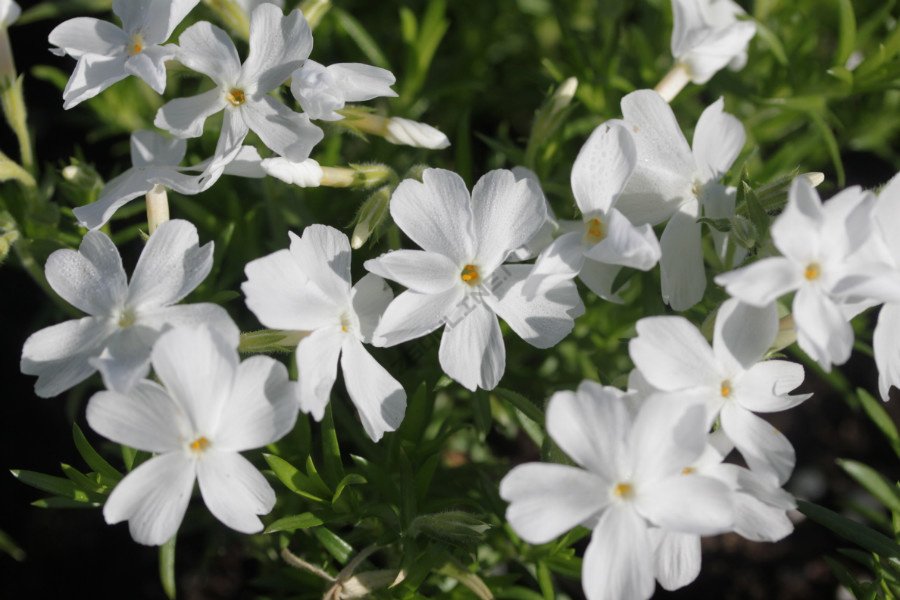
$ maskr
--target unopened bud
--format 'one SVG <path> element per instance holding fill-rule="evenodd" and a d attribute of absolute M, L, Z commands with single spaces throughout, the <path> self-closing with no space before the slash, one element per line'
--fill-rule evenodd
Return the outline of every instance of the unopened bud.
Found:
<path fill-rule="evenodd" d="M 485 533 L 491 526 L 470 513 L 458 510 L 417 516 L 410 524 L 409 533 L 412 537 L 416 537 L 420 534 L 424 534 L 429 537 L 453 543 L 462 544 L 480 541 Z"/>
<path fill-rule="evenodd" d="M 314 30 L 324 16 L 330 9 L 332 5 L 331 0 L 304 0 L 299 7 L 310 26 L 310 28 Z"/>
<path fill-rule="evenodd" d="M 314 159 L 307 159 L 298 163 L 282 157 L 276 157 L 262 160 L 260 165 L 264 171 L 270 175 L 287 183 L 303 187 L 316 187 L 320 185 L 328 185 L 322 182 L 325 178 L 324 170 Z"/>
<path fill-rule="evenodd" d="M 355 227 L 351 237 L 351 248 L 358 249 L 368 240 L 371 235 L 381 224 L 387 216 L 392 192 L 391 186 L 384 186 L 371 195 L 362 205 L 357 215 Z"/>
<path fill-rule="evenodd" d="M 797 176 L 805 179 L 814 187 L 816 187 L 822 183 L 826 179 L 824 173 L 820 172 L 807 172 L 809 173 L 804 173 Z"/>
<path fill-rule="evenodd" d="M 578 82 L 576 78 L 570 77 L 560 85 L 537 113 L 532 131 L 532 136 L 542 140 L 549 137 L 561 122 L 562 113 L 570 104 L 577 90 Z"/>
<path fill-rule="evenodd" d="M 357 183 L 362 186 L 368 188 L 374 187 L 383 183 L 393 175 L 395 171 L 386 165 L 379 163 L 372 163 L 368 164 L 350 164 L 351 168 L 355 171 L 357 178 Z"/>
<path fill-rule="evenodd" d="M 102 184 L 99 174 L 92 166 L 76 162 L 73 162 L 62 169 L 61 174 L 64 180 L 76 187 L 89 190 L 99 186 Z"/>
<path fill-rule="evenodd" d="M 397 117 L 388 120 L 384 136 L 387 141 L 395 144 L 434 149 L 442 149 L 450 146 L 450 142 L 446 135 L 435 128 L 427 124 Z"/>

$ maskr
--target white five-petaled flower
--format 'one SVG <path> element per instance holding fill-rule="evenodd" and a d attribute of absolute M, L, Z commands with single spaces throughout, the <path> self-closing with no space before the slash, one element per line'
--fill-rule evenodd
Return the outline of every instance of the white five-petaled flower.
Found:
<path fill-rule="evenodd" d="M 683 311 L 697 303 L 703 296 L 706 286 L 706 277 L 702 253 L 700 216 L 723 218 L 734 216 L 735 190 L 718 183 L 740 153 L 745 141 L 744 129 L 736 118 L 724 112 L 721 98 L 704 110 L 697 124 L 693 138 L 693 149 L 689 147 L 670 106 L 653 90 L 639 90 L 624 97 L 621 102 L 624 121 L 632 133 L 637 148 L 637 165 L 615 207 L 632 223 L 656 225 L 669 220 L 660 240 L 662 254 L 660 260 L 662 294 L 664 299 L 674 310 Z M 718 247 L 723 253 L 725 240 L 719 232 L 712 232 Z"/>
<path fill-rule="evenodd" d="M 325 225 L 312 225 L 305 229 L 301 238 L 291 233 L 291 247 L 250 262 L 244 267 L 248 280 L 241 285 L 247 304 L 263 325 L 276 329 L 312 332 L 300 341 L 296 352 L 300 408 L 318 420 L 322 419 L 336 377 L 339 357 L 348 394 L 358 409 L 365 431 L 377 442 L 386 431 L 394 431 L 401 424 L 406 408 L 406 395 L 402 387 L 363 347 L 363 343 L 369 343 L 381 315 L 393 296 L 391 290 L 379 276 L 369 274 L 351 287 L 351 249 L 347 235 Z"/>
<path fill-rule="evenodd" d="M 787 207 L 771 226 L 772 241 L 783 256 L 765 258 L 740 269 L 719 275 L 715 280 L 732 296 L 755 306 L 764 307 L 786 293 L 795 292 L 792 310 L 799 346 L 824 369 L 829 370 L 832 364 L 842 364 L 850 357 L 854 336 L 849 320 L 856 307 L 842 304 L 845 293 L 867 277 L 868 266 L 856 253 L 866 247 L 872 232 L 872 213 L 875 197 L 856 186 L 843 190 L 823 205 L 817 191 L 804 178 L 795 178 L 790 188 Z"/>
<path fill-rule="evenodd" d="M 580 275 L 583 282 L 595 293 L 605 299 L 614 299 L 611 287 L 621 265 L 643 270 L 651 269 L 661 257 L 659 243 L 649 223 L 637 228 L 615 208 L 616 201 L 630 178 L 637 162 L 635 145 L 629 130 L 619 123 L 609 122 L 597 127 L 580 151 L 572 168 L 571 183 L 576 202 L 582 214 L 582 222 L 560 222 L 560 227 L 564 232 L 542 252 L 535 264 L 526 292 L 531 294 L 548 284 L 553 285 L 560 280 Z"/>
<path fill-rule="evenodd" d="M 579 524 L 594 530 L 583 560 L 582 584 L 588 600 L 647 599 L 653 594 L 656 571 L 652 529 L 689 534 L 712 535 L 730 530 L 734 524 L 733 493 L 721 482 L 686 470 L 704 452 L 708 419 L 701 404 L 674 402 L 669 398 L 651 395 L 632 417 L 622 392 L 586 380 L 574 392 L 558 392 L 551 398 L 547 411 L 547 432 L 580 468 L 561 464 L 532 463 L 516 466 L 500 483 L 500 496 L 510 503 L 505 516 L 518 535 L 531 544 L 545 544 Z"/>
<path fill-rule="evenodd" d="M 742 69 L 747 59 L 747 47 L 756 32 L 756 25 L 751 21 L 738 20 L 737 16 L 745 14 L 743 9 L 731 0 L 672 0 L 673 18 L 673 31 L 671 41 L 671 48 L 674 58 L 686 68 L 691 80 L 698 84 L 705 83 L 718 71 L 727 65 L 734 70 Z"/>
<path fill-rule="evenodd" d="M 123 28 L 94 18 L 79 17 L 63 22 L 50 33 L 48 41 L 58 47 L 54 52 L 61 55 L 68 54 L 78 61 L 63 93 L 65 110 L 71 108 L 79 103 L 96 95 L 111 85 L 132 74 L 140 78 L 160 94 L 164 92 L 166 83 L 165 61 L 175 57 L 171 47 L 161 45 L 169 38 L 176 27 L 200 0 L 113 0 L 113 12 L 122 19 Z"/>
<path fill-rule="evenodd" d="M 111 525 L 128 519 L 131 535 L 139 544 L 162 545 L 176 533 L 185 513 L 196 480 L 204 502 L 212 514 L 228 527 L 247 534 L 263 530 L 258 515 L 268 513 L 275 504 L 275 492 L 257 469 L 238 453 L 275 442 L 292 429 L 298 415 L 293 382 L 289 382 L 285 367 L 270 357 L 254 356 L 240 364 L 235 341 L 228 341 L 212 329 L 178 327 L 160 336 L 152 351 L 152 366 L 162 385 L 149 380 L 138 381 L 128 393 L 106 391 L 95 394 L 87 405 L 86 420 L 95 431 L 115 442 L 156 454 L 124 477 L 113 490 L 103 508 L 104 519 Z"/>
<path fill-rule="evenodd" d="M 49 284 L 61 297 L 90 316 L 57 324 L 32 334 L 24 343 L 20 368 L 23 373 L 39 376 L 34 390 L 40 397 L 52 397 L 73 386 L 99 370 L 107 388 L 125 391 L 148 372 L 152 345 L 163 331 L 171 326 L 207 323 L 227 339 L 237 344 L 239 331 L 223 308 L 210 303 L 173 306 L 200 284 L 210 271 L 213 260 L 213 243 L 199 247 L 196 228 L 186 221 L 174 220 L 162 224 L 149 239 L 128 282 L 117 248 L 103 232 L 93 231 L 86 233 L 78 252 L 67 249 L 55 251 L 46 262 L 45 274 Z"/>
<path fill-rule="evenodd" d="M 505 369 L 505 348 L 497 316 L 502 317 L 517 334 L 534 346 L 545 348 L 555 345 L 574 328 L 574 319 L 585 311 L 573 281 L 564 281 L 545 293 L 528 299 L 522 291 L 532 266 L 503 264 L 509 255 L 530 240 L 545 223 L 544 200 L 528 178 L 517 181 L 512 172 L 505 170 L 490 171 L 477 182 L 470 195 L 460 175 L 441 169 L 427 169 L 421 181 L 404 180 L 391 197 L 390 212 L 396 224 L 424 250 L 396 250 L 364 263 L 370 272 L 395 281 L 409 288 L 390 303 L 374 334 L 375 345 L 391 346 L 425 335 L 446 324 L 439 350 L 439 359 L 444 372 L 470 390 L 495 388 Z"/>
<path fill-rule="evenodd" d="M 357 102 L 369 100 L 378 97 L 394 97 L 398 95 L 389 87 L 396 82 L 394 75 L 388 70 L 373 66 L 357 63 L 340 63 L 326 66 L 311 60 L 306 60 L 302 66 L 291 74 L 291 92 L 309 118 L 332 121 L 345 118 L 335 111 L 342 109 L 347 102 Z"/>
<path fill-rule="evenodd" d="M 783 360 L 760 360 L 778 335 L 778 316 L 774 303 L 763 308 L 756 308 L 731 299 L 723 304 L 717 316 L 712 349 L 694 324 L 679 316 L 650 317 L 639 320 L 636 325 L 638 335 L 630 341 L 628 352 L 646 382 L 655 389 L 706 404 L 710 421 L 720 418 L 721 427 L 752 469 L 771 478 L 781 485 L 789 478 L 795 463 L 795 453 L 790 443 L 782 433 L 752 413 L 783 411 L 809 399 L 810 394 L 792 395 L 788 393 L 802 383 L 804 374 L 803 366 Z"/>
<path fill-rule="evenodd" d="M 294 10 L 286 17 L 276 5 L 265 2 L 255 8 L 250 19 L 249 55 L 242 66 L 233 42 L 223 30 L 207 22 L 195 23 L 180 35 L 176 57 L 184 66 L 209 76 L 217 87 L 196 96 L 172 100 L 159 109 L 154 122 L 156 126 L 167 130 L 179 137 L 200 137 L 206 118 L 224 109 L 225 116 L 213 163 L 225 163 L 251 130 L 257 134 L 264 144 L 278 154 L 294 161 L 304 161 L 323 136 L 322 130 L 311 124 L 308 116 L 293 111 L 269 94 L 283 84 L 308 57 L 313 43 L 310 27 L 300 10 Z"/>

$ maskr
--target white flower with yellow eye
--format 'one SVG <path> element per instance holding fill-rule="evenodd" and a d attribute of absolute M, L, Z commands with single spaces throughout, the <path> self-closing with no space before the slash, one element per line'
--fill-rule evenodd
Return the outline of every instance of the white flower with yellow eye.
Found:
<path fill-rule="evenodd" d="M 135 75 L 145 81 L 158 93 L 163 93 L 166 85 L 166 61 L 175 57 L 171 46 L 162 46 L 185 16 L 198 4 L 199 0 L 114 0 L 112 10 L 122 21 L 122 29 L 108 22 L 88 17 L 78 17 L 64 22 L 51 31 L 48 41 L 59 48 L 51 50 L 58 55 L 67 54 L 77 59 L 77 63 L 63 93 L 65 110 L 81 102 L 95 96 L 106 88 L 130 75 Z"/>

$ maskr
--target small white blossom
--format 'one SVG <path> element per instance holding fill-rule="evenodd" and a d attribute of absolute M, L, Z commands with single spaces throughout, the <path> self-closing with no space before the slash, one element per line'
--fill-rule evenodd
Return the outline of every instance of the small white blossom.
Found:
<path fill-rule="evenodd" d="M 381 68 L 357 63 L 338 63 L 326 67 L 315 61 L 307 60 L 300 69 L 292 72 L 291 92 L 309 118 L 332 121 L 345 118 L 335 111 L 342 109 L 347 102 L 357 102 L 369 100 L 378 97 L 394 97 L 398 95 L 389 87 L 395 83 L 395 78 L 391 72 Z"/>
<path fill-rule="evenodd" d="M 239 453 L 275 442 L 292 429 L 297 417 L 295 393 L 284 366 L 270 357 L 256 356 L 240 363 L 235 340 L 228 341 L 210 328 L 176 328 L 162 335 L 152 350 L 152 368 L 163 385 L 147 380 L 140 381 L 127 393 L 108 391 L 96 393 L 87 404 L 86 416 L 91 428 L 112 441 L 155 454 L 119 481 L 104 505 L 103 516 L 110 525 L 127 519 L 132 537 L 141 544 L 161 545 L 175 535 L 185 513 L 196 480 L 208 510 L 227 526 L 243 533 L 258 533 L 263 527 L 257 515 L 268 513 L 275 504 L 275 492 L 259 471 Z"/>
<path fill-rule="evenodd" d="M 501 316 L 516 333 L 535 347 L 546 348 L 555 345 L 574 328 L 574 319 L 585 311 L 573 281 L 567 281 L 532 299 L 522 292 L 532 266 L 503 264 L 511 254 L 534 237 L 545 223 L 544 201 L 528 179 L 517 180 L 511 171 L 497 170 L 487 173 L 476 184 L 470 196 L 460 175 L 441 169 L 424 170 L 422 182 L 407 179 L 400 184 L 391 198 L 390 213 L 400 229 L 424 250 L 396 250 L 364 263 L 368 270 L 410 288 L 390 303 L 374 335 L 376 345 L 391 346 L 425 335 L 446 324 L 439 350 L 439 359 L 444 372 L 470 390 L 495 388 L 502 376 L 506 365 L 505 348 L 497 316 Z"/>
<path fill-rule="evenodd" d="M 381 315 L 393 296 L 391 290 L 379 276 L 367 275 L 351 288 L 350 261 L 351 250 L 347 236 L 331 227 L 313 224 L 305 229 L 302 238 L 291 233 L 291 247 L 248 263 L 244 269 L 248 279 L 242 285 L 247 305 L 264 326 L 276 329 L 311 332 L 299 342 L 296 353 L 300 408 L 318 420 L 322 420 L 336 377 L 339 358 L 348 394 L 358 409 L 365 431 L 377 442 L 386 431 L 394 431 L 401 424 L 406 408 L 406 395 L 401 385 L 365 350 L 363 343 L 369 343 Z"/>
<path fill-rule="evenodd" d="M 699 84 L 705 83 L 718 71 L 727 65 L 734 70 L 742 69 L 747 59 L 747 47 L 756 32 L 756 25 L 751 21 L 737 19 L 745 14 L 744 10 L 732 0 L 672 0 L 673 18 L 673 31 L 671 41 L 671 51 L 677 62 L 685 66 L 692 82 Z"/>
<path fill-rule="evenodd" d="M 196 227 L 186 221 L 174 220 L 162 224 L 149 239 L 128 282 L 118 250 L 106 234 L 96 231 L 86 233 L 78 252 L 67 249 L 55 251 L 47 261 L 45 272 L 49 285 L 64 299 L 90 316 L 68 321 L 40 330 L 29 337 L 24 344 L 20 366 L 22 373 L 39 376 L 34 390 L 40 397 L 51 397 L 65 391 L 99 370 L 107 387 L 124 392 L 148 372 L 151 347 L 162 332 L 171 326 L 207 323 L 227 339 L 237 344 L 239 331 L 223 308 L 211 303 L 175 305 L 203 281 L 211 269 L 213 260 L 213 243 L 199 247 Z"/>
<path fill-rule="evenodd" d="M 165 61 L 174 58 L 174 50 L 169 46 L 162 46 L 185 16 L 196 6 L 199 0 L 113 0 L 113 12 L 122 19 L 123 28 L 94 18 L 79 17 L 63 22 L 50 33 L 48 41 L 58 47 L 54 52 L 60 55 L 68 54 L 78 61 L 64 91 L 64 108 L 68 109 L 95 95 L 131 74 L 141 78 L 160 94 L 164 92 L 166 83 Z"/>

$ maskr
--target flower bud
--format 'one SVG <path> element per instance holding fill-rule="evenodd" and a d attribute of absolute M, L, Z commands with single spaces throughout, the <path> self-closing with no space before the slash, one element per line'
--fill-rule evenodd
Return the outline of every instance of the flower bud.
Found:
<path fill-rule="evenodd" d="M 442 149 L 450 146 L 450 142 L 446 135 L 430 125 L 406 119 L 394 117 L 387 120 L 384 137 L 388 141 L 395 144 L 434 149 Z"/>
<path fill-rule="evenodd" d="M 351 237 L 351 248 L 358 249 L 367 241 L 373 231 L 377 229 L 387 216 L 392 192 L 392 186 L 384 186 L 371 195 L 362 205 L 356 217 L 356 225 Z"/>

